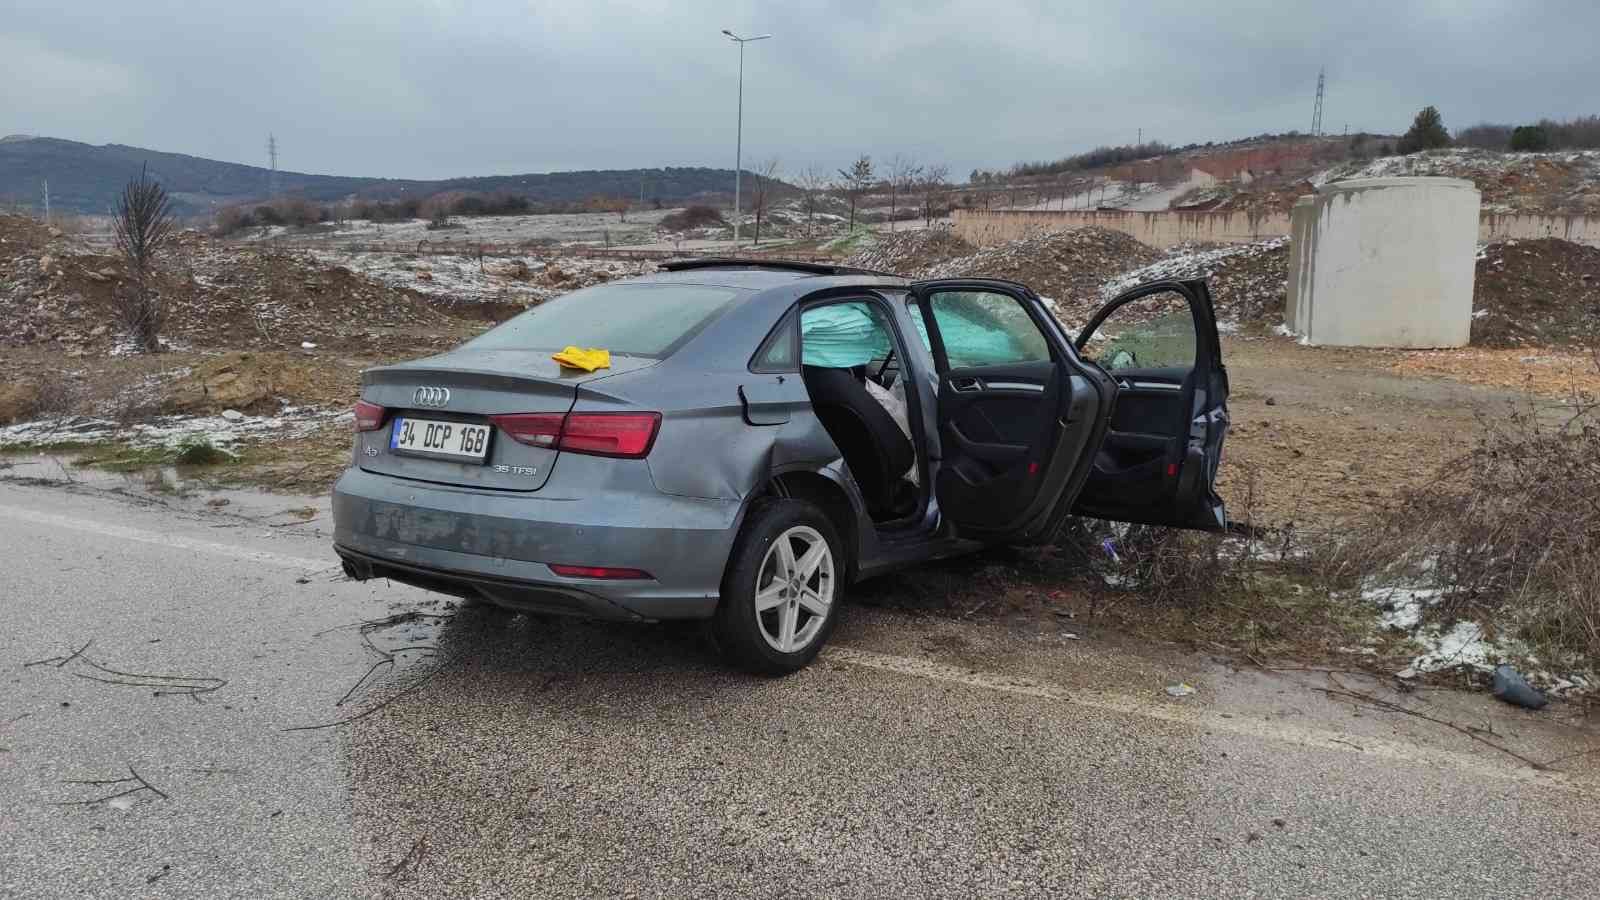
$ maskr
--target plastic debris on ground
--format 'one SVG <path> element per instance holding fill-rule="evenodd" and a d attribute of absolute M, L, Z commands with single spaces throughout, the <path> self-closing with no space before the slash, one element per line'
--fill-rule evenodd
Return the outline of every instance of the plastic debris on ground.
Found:
<path fill-rule="evenodd" d="M 1184 698 L 1196 693 L 1196 689 L 1186 683 L 1179 683 L 1174 685 L 1170 685 L 1165 688 L 1166 693 L 1171 696 L 1177 698 Z"/>
<path fill-rule="evenodd" d="M 1496 667 L 1493 674 L 1492 690 L 1493 696 L 1511 704 L 1534 710 L 1541 709 L 1548 703 L 1548 699 L 1540 692 L 1532 687 L 1522 675 L 1509 665 L 1502 664 Z"/>

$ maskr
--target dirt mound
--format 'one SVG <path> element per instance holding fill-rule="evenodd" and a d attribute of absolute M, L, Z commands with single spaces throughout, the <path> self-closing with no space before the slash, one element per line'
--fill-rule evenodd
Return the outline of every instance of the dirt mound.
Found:
<path fill-rule="evenodd" d="M 385 330 L 406 326 L 443 326 L 449 315 L 413 292 L 368 280 L 343 267 L 329 266 L 307 256 L 216 244 L 202 239 L 182 242 L 178 263 L 191 274 L 187 284 L 170 296 L 170 329 L 174 337 L 201 346 L 297 348 L 305 341 L 328 347 L 361 346 Z"/>
<path fill-rule="evenodd" d="M 299 349 L 305 341 L 326 348 L 366 349 L 378 345 L 394 331 L 406 331 L 419 349 L 456 343 L 487 311 L 469 304 L 458 310 L 413 291 L 379 282 L 304 255 L 220 244 L 192 231 L 182 233 L 159 262 L 156 284 L 170 311 L 163 336 L 175 348 L 236 348 Z M 113 314 L 117 294 L 130 288 L 125 267 L 119 258 L 93 253 L 8 217 L 4 223 L 8 241 L 0 246 L 0 318 L 10 326 L 0 333 L 0 347 L 55 343 L 70 356 L 127 351 Z"/>
<path fill-rule="evenodd" d="M 1481 252 L 1477 260 L 1471 344 L 1492 347 L 1600 345 L 1600 249 L 1553 238 L 1492 243 Z"/>
<path fill-rule="evenodd" d="M 41 403 L 41 392 L 38 384 L 31 381 L 18 381 L 14 382 L 0 381 L 0 425 L 5 425 L 15 421 L 23 421 L 33 416 L 37 411 Z"/>
<path fill-rule="evenodd" d="M 1480 192 L 1483 211 L 1497 212 L 1516 211 L 1588 213 L 1600 210 L 1600 151 L 1571 151 L 1544 153 L 1503 153 L 1473 148 L 1450 148 L 1400 156 L 1382 157 L 1365 164 L 1352 164 L 1331 170 L 1327 180 L 1334 181 L 1356 178 L 1399 176 L 1445 176 L 1471 180 Z"/>
<path fill-rule="evenodd" d="M 1157 280 L 1207 278 L 1220 323 L 1269 326 L 1281 323 L 1285 299 L 1289 245 L 1288 238 L 1276 238 L 1251 244 L 1215 246 L 1195 245 L 1172 248 L 1166 257 L 1152 264 L 1126 273 L 1105 283 L 1100 290 L 1101 300 L 1109 300 L 1117 294 L 1140 283 Z"/>
<path fill-rule="evenodd" d="M 229 409 L 253 415 L 276 415 L 286 406 L 337 406 L 350 404 L 359 393 L 359 369 L 349 365 L 287 352 L 262 352 L 258 353 L 229 353 L 203 360 L 162 388 L 160 403 L 163 412 L 175 414 L 217 414 Z"/>
<path fill-rule="evenodd" d="M 973 254 L 977 248 L 955 235 L 949 228 L 936 227 L 880 236 L 875 244 L 858 251 L 846 260 L 847 265 L 871 270 L 894 273 L 912 273 L 948 260 Z"/>
<path fill-rule="evenodd" d="M 11 256 L 20 250 L 37 250 L 59 241 L 64 237 L 60 230 L 43 224 L 32 219 L 20 216 L 0 214 L 0 258 Z"/>
<path fill-rule="evenodd" d="M 1105 282 L 1125 272 L 1160 260 L 1161 253 L 1120 232 L 1093 227 L 1044 233 L 1015 240 L 922 269 L 915 274 L 921 278 L 983 276 L 1019 281 L 1043 297 L 1055 300 L 1058 316 L 1069 325 L 1082 325 L 1099 305 L 1100 288 Z"/>
<path fill-rule="evenodd" d="M 458 318 L 497 322 L 552 298 L 574 290 L 654 271 L 654 262 L 599 259 L 532 252 L 527 259 L 479 260 L 472 254 L 433 254 L 356 252 L 319 250 L 311 253 L 321 264 L 346 268 L 360 277 L 417 295 Z"/>

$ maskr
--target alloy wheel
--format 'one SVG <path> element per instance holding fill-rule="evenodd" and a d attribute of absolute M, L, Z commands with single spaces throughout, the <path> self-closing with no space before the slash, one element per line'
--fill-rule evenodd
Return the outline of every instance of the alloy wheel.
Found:
<path fill-rule="evenodd" d="M 763 637 L 771 647 L 783 653 L 793 653 L 805 648 L 814 640 L 825 624 L 835 596 L 836 586 L 834 561 L 828 542 L 815 528 L 797 524 L 780 534 L 768 549 L 758 574 L 754 601 L 757 621 Z"/>

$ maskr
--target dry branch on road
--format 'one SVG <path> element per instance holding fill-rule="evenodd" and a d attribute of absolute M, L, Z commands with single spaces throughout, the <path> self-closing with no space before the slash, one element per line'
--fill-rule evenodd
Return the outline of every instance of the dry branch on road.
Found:
<path fill-rule="evenodd" d="M 170 795 L 150 783 L 129 766 L 129 777 L 113 779 L 66 779 L 61 782 L 65 784 L 99 786 L 103 787 L 116 785 L 131 784 L 136 786 L 101 797 L 86 800 L 68 801 L 60 801 L 53 805 L 62 806 L 85 806 L 96 805 L 144 791 L 148 791 L 165 800 L 171 800 Z"/>

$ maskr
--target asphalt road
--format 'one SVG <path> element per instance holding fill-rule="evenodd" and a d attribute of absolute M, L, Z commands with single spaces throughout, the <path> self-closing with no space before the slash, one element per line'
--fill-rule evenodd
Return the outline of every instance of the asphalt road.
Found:
<path fill-rule="evenodd" d="M 1086 632 L 1082 639 L 852 607 L 829 652 L 809 671 L 781 680 L 755 680 L 724 670 L 686 629 L 606 627 L 461 608 L 405 587 L 344 582 L 327 547 L 325 508 L 305 525 L 283 512 L 301 501 L 234 495 L 228 507 L 138 502 L 97 490 L 0 483 L 0 897 L 573 897 L 1594 896 L 1600 873 L 1600 753 L 1538 771 L 1456 730 L 1324 695 L 1325 674 L 1240 671 L 1212 658 Z M 1542 762 L 1600 746 L 1590 727 L 1560 706 L 1535 715 L 1451 691 L 1391 696 L 1383 686 L 1347 677 L 1344 684 L 1471 727 L 1511 751 Z M 1200 690 L 1179 700 L 1163 689 L 1181 680 Z M 354 624 L 399 615 L 403 620 L 362 630 Z"/>

